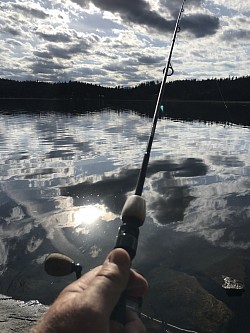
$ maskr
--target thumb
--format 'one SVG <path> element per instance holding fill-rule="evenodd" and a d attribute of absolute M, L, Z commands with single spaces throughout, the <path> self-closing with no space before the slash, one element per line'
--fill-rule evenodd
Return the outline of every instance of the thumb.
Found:
<path fill-rule="evenodd" d="M 122 293 L 126 288 L 129 279 L 131 262 L 128 253 L 122 249 L 118 248 L 110 252 L 100 270 L 97 274 L 92 283 L 88 291 L 92 294 L 93 298 L 98 300 L 98 310 L 110 317 L 111 313 L 118 301 Z"/>

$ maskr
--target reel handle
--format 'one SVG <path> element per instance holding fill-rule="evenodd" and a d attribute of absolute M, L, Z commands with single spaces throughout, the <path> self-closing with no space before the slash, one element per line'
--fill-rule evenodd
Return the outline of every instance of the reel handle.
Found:
<path fill-rule="evenodd" d="M 71 274 L 74 271 L 76 275 L 76 279 L 80 278 L 82 269 L 81 265 L 78 263 L 76 263 L 69 257 L 60 253 L 50 253 L 46 258 L 44 264 L 44 268 L 47 274 L 54 276 L 63 276 Z"/>

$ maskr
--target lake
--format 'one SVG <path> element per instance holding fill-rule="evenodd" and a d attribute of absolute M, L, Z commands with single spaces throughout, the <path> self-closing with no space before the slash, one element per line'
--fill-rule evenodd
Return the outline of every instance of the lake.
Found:
<path fill-rule="evenodd" d="M 152 123 L 152 118 L 126 105 L 97 106 L 66 101 L 38 101 L 6 100 L 0 102 L 0 187 L 0 293 L 24 300 L 36 299 L 45 304 L 51 303 L 61 289 L 74 279 L 74 275 L 57 278 L 49 276 L 44 272 L 43 263 L 48 254 L 54 252 L 63 253 L 82 265 L 84 273 L 102 262 L 114 245 L 120 221 L 120 214 L 127 196 L 133 194 Z M 153 145 L 143 195 L 147 204 L 147 216 L 140 233 L 138 250 L 133 266 L 149 280 L 150 290 L 144 301 L 143 313 L 163 321 L 198 332 L 243 333 L 248 331 L 250 324 L 249 314 L 250 302 L 249 290 L 250 284 L 250 134 L 249 127 L 222 123 L 173 120 L 164 115 L 159 120 Z M 229 297 L 221 287 L 223 275 L 244 281 L 246 291 L 239 297 Z M 160 332 L 160 324 L 144 319 L 149 332 Z M 192 111 L 192 102 L 185 107 Z M 211 109 L 217 107 L 210 102 Z"/>

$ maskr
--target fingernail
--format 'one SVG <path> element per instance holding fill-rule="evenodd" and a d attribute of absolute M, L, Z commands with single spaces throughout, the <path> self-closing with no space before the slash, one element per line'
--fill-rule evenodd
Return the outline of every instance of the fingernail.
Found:
<path fill-rule="evenodd" d="M 119 266 L 124 266 L 122 267 L 130 268 L 131 263 L 130 258 L 128 254 L 125 250 L 121 249 L 115 249 L 108 255 L 107 259 L 109 262 L 114 263 Z"/>

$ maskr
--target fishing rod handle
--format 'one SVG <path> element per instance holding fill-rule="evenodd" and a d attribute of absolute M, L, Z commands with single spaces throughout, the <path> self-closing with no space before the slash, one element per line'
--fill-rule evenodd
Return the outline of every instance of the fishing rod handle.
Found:
<path fill-rule="evenodd" d="M 140 196 L 136 195 L 131 195 L 126 201 L 122 210 L 121 217 L 122 221 L 122 225 L 120 226 L 116 240 L 115 248 L 121 248 L 125 249 L 128 253 L 132 262 L 136 254 L 137 247 L 139 234 L 139 227 L 143 225 L 145 219 L 146 213 L 146 204 L 144 199 Z M 122 333 L 127 320 L 126 317 L 126 308 L 127 300 L 126 291 L 124 291 L 121 296 L 111 315 L 110 322 L 110 333 Z"/>
<path fill-rule="evenodd" d="M 122 333 L 127 322 L 126 314 L 127 310 L 137 313 L 138 317 L 141 318 L 141 309 L 143 301 L 143 297 L 127 297 L 127 294 L 125 290 L 121 296 L 118 303 L 116 307 L 113 311 L 110 320 L 110 332 L 113 333 Z"/>
<path fill-rule="evenodd" d="M 124 291 L 121 295 L 119 300 L 112 312 L 111 314 L 110 321 L 110 333 L 123 333 L 125 324 L 126 324 L 126 302 L 127 298 L 126 291 Z"/>

